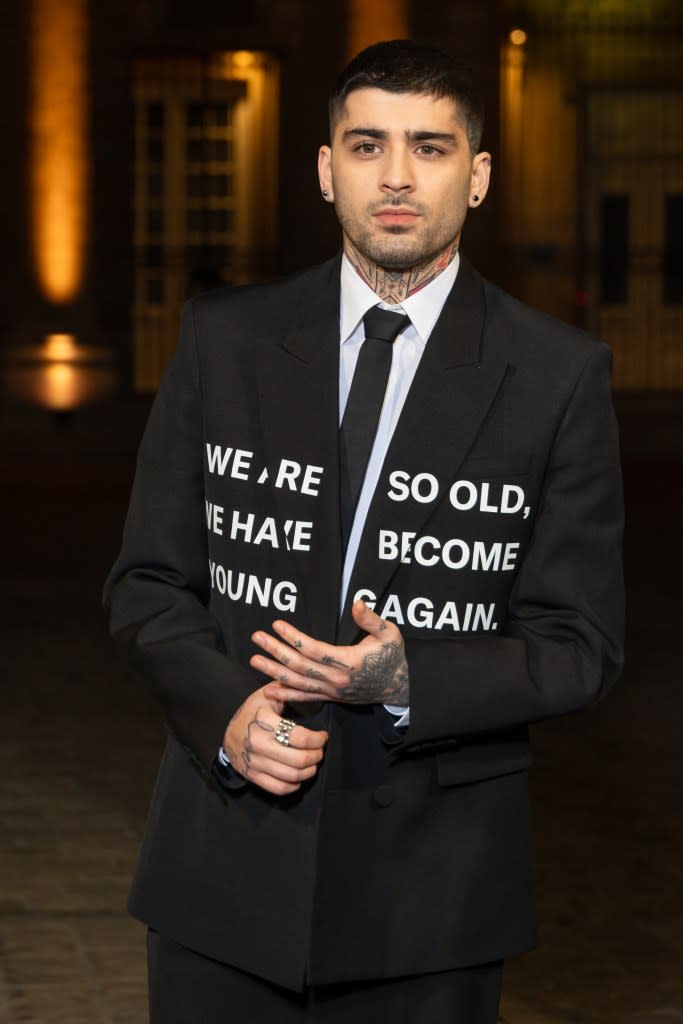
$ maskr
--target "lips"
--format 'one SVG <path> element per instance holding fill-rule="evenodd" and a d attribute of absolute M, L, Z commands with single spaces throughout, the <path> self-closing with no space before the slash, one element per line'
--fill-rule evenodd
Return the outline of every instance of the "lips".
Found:
<path fill-rule="evenodd" d="M 374 218 L 382 223 L 403 224 L 407 224 L 416 220 L 420 215 L 409 209 L 402 209 L 388 208 L 373 214 Z"/>

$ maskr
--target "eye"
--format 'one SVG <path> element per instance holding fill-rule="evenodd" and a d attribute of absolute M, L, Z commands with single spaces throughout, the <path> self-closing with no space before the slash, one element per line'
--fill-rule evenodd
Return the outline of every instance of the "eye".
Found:
<path fill-rule="evenodd" d="M 380 150 L 377 143 L 373 142 L 362 142 L 354 147 L 354 152 L 360 153 L 362 155 L 372 155 Z"/>
<path fill-rule="evenodd" d="M 426 143 L 419 145 L 418 150 L 422 155 L 429 156 L 437 156 L 441 155 L 444 151 L 431 144 Z"/>

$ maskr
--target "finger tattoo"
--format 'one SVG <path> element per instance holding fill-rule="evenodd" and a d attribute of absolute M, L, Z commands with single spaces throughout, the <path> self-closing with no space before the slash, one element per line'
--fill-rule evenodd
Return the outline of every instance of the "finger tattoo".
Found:
<path fill-rule="evenodd" d="M 352 667 L 329 655 L 325 655 L 321 660 L 322 664 L 343 669 L 348 671 Z"/>
<path fill-rule="evenodd" d="M 312 668 L 308 668 L 305 673 L 306 676 L 313 679 L 324 682 L 328 682 L 327 678 L 319 670 Z"/>
<path fill-rule="evenodd" d="M 243 760 L 248 766 L 250 762 L 253 751 L 253 747 L 251 737 L 251 733 L 254 726 L 255 726 L 266 732 L 275 732 L 275 728 L 259 718 L 258 715 L 261 708 L 259 707 L 256 711 L 253 719 L 248 723 L 246 735 L 244 741 L 244 749 L 242 753 Z"/>

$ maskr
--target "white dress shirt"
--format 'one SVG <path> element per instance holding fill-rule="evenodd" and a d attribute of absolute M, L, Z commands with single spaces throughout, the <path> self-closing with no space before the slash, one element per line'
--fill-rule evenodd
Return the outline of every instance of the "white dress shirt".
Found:
<path fill-rule="evenodd" d="M 375 305 L 410 317 L 410 323 L 394 340 L 391 368 L 376 434 L 358 501 L 346 553 L 342 577 L 340 608 L 344 604 L 364 525 L 388 448 L 422 354 L 455 280 L 459 265 L 459 256 L 457 252 L 448 267 L 431 282 L 399 304 L 387 304 L 365 283 L 345 256 L 342 260 L 341 277 L 340 335 L 339 422 L 341 424 L 359 352 L 364 340 L 363 316 Z M 409 709 L 385 705 L 388 711 L 397 716 L 396 726 L 407 726 L 409 722 Z"/>
<path fill-rule="evenodd" d="M 341 270 L 339 395 L 339 420 L 341 424 L 360 348 L 365 339 L 362 317 L 374 306 L 408 315 L 410 322 L 394 341 L 391 368 L 376 434 L 356 509 L 343 567 L 340 607 L 343 607 L 366 518 L 388 448 L 422 354 L 455 280 L 460 264 L 457 252 L 448 267 L 431 282 L 399 304 L 386 304 L 362 279 L 344 255 Z M 384 705 L 397 718 L 396 727 L 409 725 L 409 708 Z M 218 757 L 223 766 L 229 763 L 222 747 Z"/>

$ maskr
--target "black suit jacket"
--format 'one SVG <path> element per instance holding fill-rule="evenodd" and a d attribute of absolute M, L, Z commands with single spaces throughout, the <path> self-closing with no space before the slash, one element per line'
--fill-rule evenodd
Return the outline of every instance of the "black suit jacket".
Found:
<path fill-rule="evenodd" d="M 617 435 L 611 402 L 609 349 L 581 332 L 532 311 L 483 280 L 465 261 L 424 353 L 384 463 L 358 552 L 346 608 L 338 608 L 341 565 L 338 474 L 339 258 L 282 282 L 205 294 L 186 304 L 179 347 L 164 376 L 141 447 L 122 550 L 105 587 L 112 629 L 164 705 L 169 731 L 130 903 L 132 912 L 160 932 L 199 951 L 287 986 L 435 971 L 504 957 L 534 944 L 534 924 L 527 789 L 528 723 L 581 708 L 600 696 L 619 674 L 622 635 L 621 498 Z M 214 760 L 228 720 L 246 696 L 266 680 L 248 666 L 252 632 L 284 616 L 318 638 L 349 644 L 357 637 L 348 606 L 359 591 L 399 625 L 406 640 L 411 689 L 410 727 L 401 736 L 384 708 L 325 704 L 310 722 L 331 732 L 325 762 L 316 780 L 288 799 L 274 798 L 230 773 L 217 772 Z"/>

